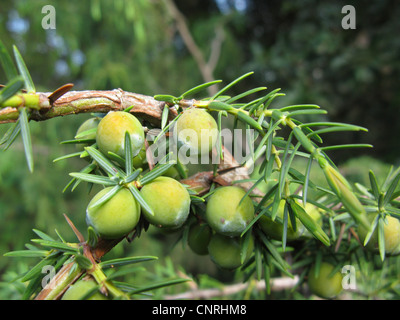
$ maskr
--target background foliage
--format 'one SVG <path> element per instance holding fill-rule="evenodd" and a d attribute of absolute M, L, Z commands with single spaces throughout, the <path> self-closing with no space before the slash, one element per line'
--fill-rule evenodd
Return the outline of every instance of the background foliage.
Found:
<path fill-rule="evenodd" d="M 350 133 L 327 137 L 327 143 L 372 143 L 373 149 L 336 152 L 331 157 L 352 181 L 365 182 L 369 169 L 373 169 L 376 175 L 387 170 L 387 163 L 397 164 L 399 157 L 398 125 L 400 95 L 399 72 L 400 38 L 395 36 L 399 29 L 399 7 L 395 1 L 337 1 L 190 0 L 174 2 L 185 19 L 173 14 L 170 0 L 50 1 L 2 0 L 0 14 L 0 37 L 8 49 L 15 43 L 20 50 L 30 71 L 38 91 L 50 91 L 67 82 L 74 82 L 76 90 L 122 88 L 129 91 L 151 95 L 165 93 L 174 95 L 205 81 L 204 65 L 194 56 L 199 53 L 214 79 L 224 79 L 224 84 L 249 71 L 255 71 L 254 76 L 244 80 L 236 90 L 242 91 L 265 84 L 270 89 L 280 88 L 287 95 L 277 103 L 315 103 L 328 110 L 328 120 L 352 123 L 369 128 L 369 133 Z M 61 193 L 69 178 L 66 173 L 82 166 L 77 159 L 52 163 L 58 156 L 72 151 L 73 146 L 60 145 L 60 141 L 72 138 L 80 123 L 89 116 L 84 115 L 51 120 L 31 126 L 35 156 L 35 174 L 29 174 L 26 165 L 22 145 L 17 143 L 0 157 L 0 275 L 3 281 L 10 279 L 17 270 L 27 268 L 24 262 L 2 257 L 3 253 L 21 248 L 31 238 L 33 226 L 53 235 L 56 229 L 74 237 L 61 215 L 65 213 L 84 231 L 84 213 L 91 196 L 82 184 L 74 193 Z M 174 238 L 155 231 L 145 236 L 140 247 L 121 245 L 111 254 L 150 254 L 162 257 L 170 255 L 175 266 L 183 266 L 188 274 L 202 276 L 204 282 L 233 280 L 235 274 L 221 274 L 207 258 L 199 258 L 180 246 L 174 247 Z M 354 4 L 357 14 L 357 30 L 343 30 L 341 8 L 347 4 Z M 44 30 L 41 25 L 43 15 L 40 10 L 47 4 L 54 5 L 57 14 L 56 30 Z M 18 290 L 2 284 L 0 288 L 0 298 L 18 298 Z M 182 21 L 186 23 L 193 41 L 189 46 L 181 28 Z M 168 259 L 164 263 L 170 266 L 156 272 L 178 272 Z M 0 125 L 0 136 L 9 126 Z M 5 82 L 4 74 L 0 72 L 0 84 Z M 216 280 L 201 275 L 206 272 Z"/>

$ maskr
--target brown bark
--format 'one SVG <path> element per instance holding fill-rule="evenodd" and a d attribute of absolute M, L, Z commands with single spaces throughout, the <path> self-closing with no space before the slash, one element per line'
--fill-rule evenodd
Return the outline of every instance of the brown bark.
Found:
<path fill-rule="evenodd" d="M 53 93 L 36 93 L 39 97 L 39 108 L 31 110 L 30 120 L 38 121 L 42 121 L 57 117 L 81 113 L 91 113 L 89 112 L 103 113 L 111 111 L 120 111 L 132 107 L 131 112 L 139 117 L 148 121 L 154 125 L 159 125 L 165 102 L 156 100 L 150 96 L 124 91 L 120 89 L 108 91 L 71 91 L 64 94 L 54 101 L 50 101 Z M 17 120 L 19 115 L 17 107 L 7 107 L 0 110 L 0 123 L 13 122 Z M 171 119 L 177 115 L 175 110 L 171 107 L 170 112 Z M 186 106 L 190 104 L 190 101 L 183 100 L 181 105 Z"/>

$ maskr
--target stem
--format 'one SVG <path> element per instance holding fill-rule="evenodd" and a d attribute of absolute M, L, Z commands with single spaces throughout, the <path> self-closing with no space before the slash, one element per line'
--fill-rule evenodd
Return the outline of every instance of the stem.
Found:
<path fill-rule="evenodd" d="M 60 298 L 68 288 L 72 284 L 86 271 L 78 266 L 75 262 L 70 262 L 62 267 L 52 279 L 35 298 L 35 300 L 56 300 Z M 106 277 L 94 259 L 98 260 L 124 238 L 115 240 L 100 240 L 96 248 L 91 248 L 85 243 L 82 244 L 84 248 L 84 254 L 93 264 L 93 269 L 88 271 L 95 279 L 99 283 L 105 286 L 108 291 L 114 296 L 120 297 L 125 295 L 124 293 L 114 286 L 108 281 L 106 281 Z"/>
<path fill-rule="evenodd" d="M 107 293 L 111 294 L 114 298 L 119 298 L 128 299 L 129 301 L 129 296 L 115 286 L 112 282 L 108 281 L 106 276 L 99 265 L 95 264 L 93 269 L 89 272 L 93 277 L 96 281 L 98 283 L 103 287 L 106 289 Z"/>
<path fill-rule="evenodd" d="M 11 106 L 9 107 L 18 106 L 16 107 L 22 106 L 33 109 L 37 109 L 39 105 L 39 101 L 40 97 L 36 94 L 30 94 L 21 94 L 15 95 L 8 99 L 1 104 L 4 106 Z M 0 109 L 2 108 L 4 107 L 0 107 Z"/>
<path fill-rule="evenodd" d="M 95 112 L 100 113 L 105 113 L 111 111 L 121 111 L 131 107 L 130 112 L 154 124 L 159 125 L 164 107 L 165 102 L 155 100 L 153 97 L 124 91 L 119 89 L 108 91 L 71 91 L 64 94 L 56 100 L 52 101 L 52 93 L 20 94 L 9 99 L 4 103 L 0 109 L 0 124 L 3 123 L 15 122 L 18 118 L 19 114 L 18 109 L 22 107 L 28 107 L 31 111 L 30 120 L 39 121 L 44 121 L 52 118 L 74 114 Z M 179 105 L 183 107 L 191 104 L 193 101 L 182 100 Z M 177 114 L 175 110 L 170 109 L 170 119 L 174 118 Z"/>
<path fill-rule="evenodd" d="M 43 289 L 35 298 L 35 300 L 53 300 L 57 299 L 68 289 L 69 285 L 73 283 L 83 274 L 83 270 L 76 265 L 75 262 L 70 262 L 62 267 L 59 271 L 47 285 Z M 71 269 L 76 266 L 74 270 Z"/>
<path fill-rule="evenodd" d="M 191 299 L 209 299 L 219 297 L 224 297 L 230 295 L 236 294 L 241 291 L 249 289 L 249 283 L 239 283 L 237 284 L 230 285 L 220 289 L 197 289 L 182 293 L 174 295 L 168 295 L 163 297 L 167 300 Z M 290 289 L 294 287 L 298 284 L 299 280 L 299 276 L 296 275 L 294 278 L 282 277 L 284 278 L 275 278 L 270 281 L 271 291 L 281 291 Z M 254 286 L 254 290 L 259 290 L 257 291 L 265 290 L 266 286 L 264 280 L 261 280 L 250 284 Z"/>

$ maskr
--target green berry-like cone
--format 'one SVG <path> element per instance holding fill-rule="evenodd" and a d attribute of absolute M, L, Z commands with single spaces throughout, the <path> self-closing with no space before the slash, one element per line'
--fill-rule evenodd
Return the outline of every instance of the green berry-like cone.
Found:
<path fill-rule="evenodd" d="M 214 118 L 205 110 L 196 108 L 189 108 L 183 112 L 179 119 L 177 120 L 174 132 L 177 138 L 178 146 L 186 146 L 190 151 L 190 155 L 196 155 L 209 153 L 215 145 L 218 137 L 218 127 Z"/>
<path fill-rule="evenodd" d="M 130 137 L 133 156 L 138 155 L 143 146 L 145 138 L 144 134 L 144 130 L 138 119 L 130 113 L 121 111 L 109 112 L 100 122 L 97 129 L 96 140 L 98 146 L 100 150 L 104 155 L 108 156 L 108 152 L 112 152 L 122 157 L 125 157 L 125 133 L 128 132 Z"/>
<path fill-rule="evenodd" d="M 210 241 L 212 234 L 211 228 L 206 224 L 195 224 L 190 227 L 188 237 L 188 244 L 192 251 L 200 255 L 204 255 L 208 254 L 208 245 Z"/>
<path fill-rule="evenodd" d="M 153 211 L 154 215 L 152 215 L 144 209 L 143 214 L 148 222 L 158 227 L 171 228 L 178 228 L 183 225 L 189 215 L 190 207 L 190 196 L 186 188 L 178 181 L 169 177 L 160 176 L 149 183 L 143 186 L 140 192 L 143 198 Z"/>
<path fill-rule="evenodd" d="M 100 119 L 98 118 L 90 118 L 83 122 L 78 129 L 76 133 L 76 137 L 77 136 L 88 130 L 92 129 L 97 128 L 100 121 Z M 80 136 L 79 139 L 91 139 L 95 140 L 96 138 L 96 131 L 94 131 L 94 132 Z M 83 151 L 85 146 L 87 146 L 87 144 L 77 144 L 77 147 L 79 151 Z"/>
<path fill-rule="evenodd" d="M 235 186 L 225 186 L 217 189 L 209 198 L 206 209 L 206 217 L 207 221 L 213 230 L 227 236 L 239 236 L 246 228 L 254 217 L 254 206 L 250 198 L 247 196 L 242 200 L 246 193 L 242 188 Z"/>
<path fill-rule="evenodd" d="M 106 239 L 116 239 L 124 236 L 133 230 L 139 221 L 141 209 L 139 204 L 135 199 L 129 190 L 124 188 L 120 190 L 111 198 L 104 203 L 94 207 L 90 207 L 93 204 L 108 192 L 113 187 L 107 187 L 95 195 L 89 204 L 86 213 L 86 218 L 87 224 L 93 227 L 100 236 Z"/>
<path fill-rule="evenodd" d="M 140 151 L 137 155 L 133 157 L 132 162 L 133 167 L 136 169 L 142 168 L 143 169 L 146 165 L 147 161 L 146 156 L 146 149 L 144 145 L 143 145 Z"/>
<path fill-rule="evenodd" d="M 242 238 L 236 237 L 230 237 L 224 236 L 220 234 L 214 234 L 212 237 L 208 246 L 208 251 L 213 262 L 218 266 L 223 269 L 232 270 L 237 268 L 242 265 L 241 249 L 242 245 Z M 249 259 L 253 251 L 254 245 L 254 241 L 252 237 L 249 242 L 244 263 Z"/>
<path fill-rule="evenodd" d="M 386 216 L 387 224 L 384 224 L 383 230 L 384 230 L 385 253 L 389 255 L 395 255 L 400 254 L 400 221 L 395 218 L 390 216 Z M 374 231 L 366 246 L 366 248 L 374 252 L 379 252 L 378 233 L 378 226 Z M 359 226 L 357 231 L 361 241 L 364 242 L 369 231 L 362 226 Z M 368 219 L 372 222 L 375 217 L 375 213 L 368 213 Z"/>
<path fill-rule="evenodd" d="M 275 240 L 281 241 L 282 240 L 284 224 L 283 226 L 283 216 L 284 212 L 285 200 L 281 200 L 278 208 L 277 217 L 274 221 L 270 218 L 264 215 L 259 218 L 258 223 L 262 231 L 269 237 Z M 287 241 L 293 241 L 299 239 L 305 231 L 304 225 L 300 221 L 300 220 L 296 218 L 296 232 L 294 229 L 291 222 L 291 218 L 288 218 Z"/>
<path fill-rule="evenodd" d="M 341 293 L 342 289 L 342 274 L 338 271 L 333 274 L 334 266 L 326 262 L 322 262 L 319 271 L 318 275 L 316 275 L 316 267 L 314 266 L 311 268 L 308 274 L 308 284 L 311 291 L 316 295 L 322 298 L 329 299 L 333 299 Z"/>

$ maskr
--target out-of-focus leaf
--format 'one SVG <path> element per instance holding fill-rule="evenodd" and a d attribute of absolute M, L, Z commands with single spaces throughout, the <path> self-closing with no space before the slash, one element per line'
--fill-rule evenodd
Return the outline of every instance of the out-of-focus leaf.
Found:
<path fill-rule="evenodd" d="M 13 79 L 18 76 L 18 73 L 16 68 L 13 62 L 2 41 L 0 39 L 0 62 L 2 66 L 6 76 L 9 81 Z"/>

